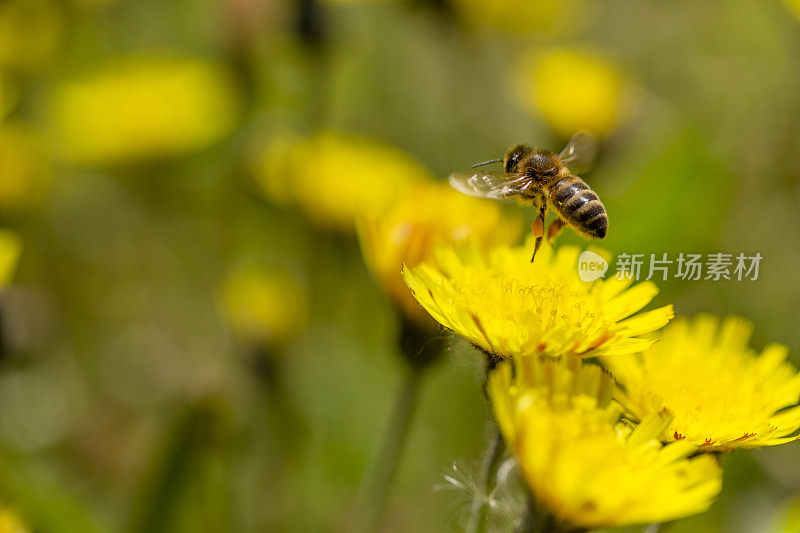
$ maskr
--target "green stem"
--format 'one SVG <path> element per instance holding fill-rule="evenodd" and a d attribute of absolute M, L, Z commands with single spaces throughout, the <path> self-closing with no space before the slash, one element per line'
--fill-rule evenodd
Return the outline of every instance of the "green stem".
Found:
<path fill-rule="evenodd" d="M 537 519 L 536 506 L 529 496 L 528 499 L 524 515 L 521 523 L 515 529 L 516 533 L 531 533 L 536 532 L 539 525 L 539 520 Z"/>
<path fill-rule="evenodd" d="M 422 375 L 425 367 L 418 365 L 410 365 L 396 399 L 386 433 L 375 462 L 367 481 L 360 503 L 356 507 L 352 530 L 370 532 L 377 531 L 384 511 L 386 498 L 400 460 L 419 394 Z"/>
<path fill-rule="evenodd" d="M 488 445 L 485 453 L 480 475 L 479 486 L 479 490 L 474 494 L 470 510 L 469 520 L 465 529 L 466 533 L 475 533 L 485 530 L 486 525 L 488 496 L 492 492 L 494 474 L 504 449 L 502 436 L 498 428 L 494 426 L 491 439 Z"/>
<path fill-rule="evenodd" d="M 170 429 L 164 448 L 158 454 L 153 464 L 153 469 L 141 489 L 141 498 L 133 511 L 129 524 L 128 531 L 132 533 L 168 531 L 171 520 L 175 519 L 176 508 L 183 493 L 191 480 L 191 475 L 201 461 L 202 456 L 218 445 L 220 420 L 219 406 L 213 398 L 205 398 L 198 401 L 188 407 Z"/>
<path fill-rule="evenodd" d="M 559 521 L 543 507 L 537 505 L 531 494 L 529 494 L 526 510 L 522 521 L 516 528 L 516 533 L 585 533 L 587 529 L 569 527 Z"/>
<path fill-rule="evenodd" d="M 360 496 L 356 504 L 349 531 L 363 531 L 371 533 L 378 529 L 383 513 L 387 496 L 397 469 L 407 437 L 416 405 L 421 389 L 421 382 L 426 369 L 440 357 L 446 344 L 445 336 L 433 335 L 429 325 L 417 323 L 401 315 L 398 347 L 405 363 L 406 373 L 391 414 L 385 435 L 372 467 L 362 482 Z"/>

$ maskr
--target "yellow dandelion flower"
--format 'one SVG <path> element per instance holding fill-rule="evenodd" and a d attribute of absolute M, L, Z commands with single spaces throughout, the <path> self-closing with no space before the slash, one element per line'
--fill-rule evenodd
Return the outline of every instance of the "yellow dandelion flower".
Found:
<path fill-rule="evenodd" d="M 126 58 L 92 75 L 63 84 L 55 92 L 52 103 L 56 146 L 63 158 L 76 163 L 110 163 L 175 155 L 205 147 L 221 139 L 232 130 L 238 113 L 238 97 L 231 74 L 222 65 L 202 60 L 144 56 Z"/>
<path fill-rule="evenodd" d="M 786 362 L 787 348 L 779 345 L 768 345 L 759 355 L 748 346 L 753 324 L 737 317 L 729 317 L 721 322 L 716 317 L 701 315 L 692 320 L 680 319 L 664 330 L 661 341 L 640 355 L 604 360 L 623 388 L 619 400 L 639 418 L 666 408 L 675 416 L 665 436 L 666 440 L 684 440 L 707 449 L 726 450 L 739 447 L 750 448 L 783 443 L 796 438 L 787 436 L 800 429 L 800 376 L 792 365 Z"/>
<path fill-rule="evenodd" d="M 19 100 L 20 94 L 19 86 L 18 85 L 13 78 L 2 72 L 0 72 L 0 121 L 2 121 L 9 112 L 15 107 Z"/>
<path fill-rule="evenodd" d="M 45 193 L 52 179 L 53 170 L 51 164 L 44 156 L 44 148 L 41 141 L 34 133 L 23 127 L 17 125 L 5 124 L 0 126 L 0 185 L 0 212 L 16 211 L 34 205 Z"/>
<path fill-rule="evenodd" d="M 8 230 L 0 229 L 0 289 L 10 282 L 20 256 L 22 245 L 20 238 L 13 232 Z"/>
<path fill-rule="evenodd" d="M 626 112 L 625 104 L 630 100 L 625 92 L 622 74 L 618 68 L 606 60 L 590 52 L 567 49 L 555 49 L 546 51 L 531 51 L 523 54 L 518 61 L 516 71 L 517 91 L 524 106 L 533 113 L 542 117 L 556 133 L 568 138 L 576 131 L 585 129 L 601 137 L 610 133 L 617 125 Z"/>
<path fill-rule="evenodd" d="M 560 22 L 568 18 L 568 14 L 574 11 L 578 4 L 577 0 L 542 0 L 534 2 L 527 0 L 496 0 L 492 1 L 478 0 L 453 0 L 452 4 L 454 9 L 466 23 L 476 27 L 489 26 L 510 32 L 523 34 L 528 33 L 549 32 L 556 28 Z"/>
<path fill-rule="evenodd" d="M 221 312 L 235 333 L 247 341 L 260 343 L 272 347 L 280 346 L 289 340 L 305 326 L 308 314 L 306 294 L 303 288 L 294 277 L 285 272 L 270 270 L 254 267 L 246 267 L 232 271 L 225 281 L 220 291 L 219 300 Z"/>
<path fill-rule="evenodd" d="M 380 213 L 370 213 L 359 218 L 359 234 L 362 251 L 366 262 L 382 286 L 390 296 L 406 313 L 410 318 L 423 322 L 430 321 L 430 317 L 413 297 L 403 281 L 401 273 L 404 264 L 409 267 L 434 260 L 433 253 L 436 246 L 449 242 L 459 242 L 470 238 L 483 248 L 500 244 L 510 244 L 518 240 L 522 226 L 518 217 L 507 215 L 498 204 L 487 202 L 461 194 L 445 184 L 426 182 L 413 187 L 396 199 L 388 209 Z"/>
<path fill-rule="evenodd" d="M 794 16 L 800 19 L 800 0 L 783 0 L 783 2 L 790 10 Z"/>
<path fill-rule="evenodd" d="M 778 512 L 771 521 L 771 526 L 766 531 L 769 533 L 795 533 L 800 530 L 800 499 L 796 495 L 780 506 Z"/>
<path fill-rule="evenodd" d="M 337 230 L 353 230 L 358 213 L 380 213 L 410 185 L 430 179 L 428 172 L 405 153 L 379 142 L 353 136 L 333 133 L 321 133 L 307 138 L 287 136 L 276 137 L 259 156 L 256 162 L 255 177 L 263 193 L 277 204 L 298 207 L 312 220 L 325 227 Z"/>
<path fill-rule="evenodd" d="M 30 530 L 18 514 L 13 509 L 7 508 L 0 509 L 0 533 L 28 533 Z"/>
<path fill-rule="evenodd" d="M 614 355 L 640 352 L 655 341 L 637 337 L 662 327 L 673 317 L 672 305 L 634 315 L 652 300 L 658 291 L 653 283 L 645 282 L 632 286 L 631 280 L 614 278 L 583 282 L 579 276 L 578 266 L 579 248 L 562 247 L 555 251 L 547 245 L 540 249 L 534 263 L 530 263 L 531 242 L 521 247 L 500 246 L 485 254 L 474 247 L 445 247 L 438 250 L 435 265 L 426 263 L 404 270 L 405 281 L 421 305 L 440 323 L 491 354 L 502 357 L 514 357 L 545 353 L 555 356 L 570 353 L 586 356 Z"/>
<path fill-rule="evenodd" d="M 660 444 L 657 439 L 670 419 L 664 414 L 654 414 L 633 430 L 617 421 L 622 409 L 610 399 L 612 387 L 611 378 L 595 365 L 582 365 L 574 356 L 557 359 L 532 357 L 516 361 L 514 370 L 510 363 L 502 363 L 489 377 L 488 391 L 501 432 L 518 460 L 522 474 L 538 503 L 545 508 L 563 525 L 580 528 L 594 528 L 671 520 L 706 510 L 721 489 L 721 470 L 713 457 L 708 455 L 687 458 L 697 448 L 687 443 Z"/>
<path fill-rule="evenodd" d="M 61 38 L 63 23 L 60 14 L 60 7 L 53 0 L 6 0 L 0 3 L 0 68 L 27 70 L 36 69 L 44 65 L 54 54 Z"/>

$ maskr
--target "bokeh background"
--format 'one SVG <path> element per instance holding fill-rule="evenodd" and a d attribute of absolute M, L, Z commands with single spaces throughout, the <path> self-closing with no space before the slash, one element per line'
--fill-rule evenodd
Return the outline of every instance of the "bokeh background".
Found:
<path fill-rule="evenodd" d="M 602 142 L 598 167 L 585 178 L 604 200 L 612 223 L 605 247 L 615 253 L 762 253 L 758 281 L 665 281 L 654 305 L 675 304 L 678 313 L 742 314 L 755 322 L 754 346 L 781 341 L 800 363 L 800 4 L 795 1 L 638 2 L 582 0 L 283 1 L 268 0 L 1 0 L 0 5 L 0 225 L 8 256 L 21 251 L 12 281 L 0 290 L 0 505 L 3 523 L 45 532 L 170 531 L 344 531 L 363 476 L 378 443 L 404 370 L 397 348 L 399 317 L 365 266 L 350 216 L 355 203 L 391 198 L 393 173 L 442 180 L 451 172 L 500 155 L 519 141 L 558 150 L 576 129 L 590 128 Z M 476 471 L 487 436 L 488 410 L 481 390 L 482 362 L 468 347 L 454 340 L 449 354 L 430 368 L 384 520 L 386 531 L 458 531 L 470 495 L 440 488 L 454 464 L 467 479 Z M 782 517 L 800 494 L 800 447 L 791 445 L 726 456 L 724 492 L 708 513 L 676 524 L 676 531 L 780 531 Z M 582 243 L 579 237 L 564 231 L 559 243 Z"/>

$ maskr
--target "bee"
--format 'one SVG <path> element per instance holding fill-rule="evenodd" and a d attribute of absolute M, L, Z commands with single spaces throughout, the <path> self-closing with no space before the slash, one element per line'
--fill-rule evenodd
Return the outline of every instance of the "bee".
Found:
<path fill-rule="evenodd" d="M 538 207 L 538 216 L 531 226 L 536 240 L 531 262 L 533 262 L 543 239 L 545 218 L 548 206 L 552 206 L 557 216 L 547 230 L 548 240 L 552 240 L 565 224 L 580 234 L 590 238 L 605 239 L 608 225 L 608 216 L 605 208 L 598 196 L 577 174 L 586 172 L 591 165 L 596 154 L 596 140 L 586 132 L 578 132 L 558 155 L 546 150 L 536 150 L 526 145 L 516 145 L 508 150 L 504 158 L 487 161 L 473 165 L 473 169 L 492 163 L 503 162 L 504 172 L 494 172 L 479 170 L 453 173 L 449 178 L 450 184 L 456 189 L 468 195 L 499 200 L 515 200 L 518 204 Z"/>

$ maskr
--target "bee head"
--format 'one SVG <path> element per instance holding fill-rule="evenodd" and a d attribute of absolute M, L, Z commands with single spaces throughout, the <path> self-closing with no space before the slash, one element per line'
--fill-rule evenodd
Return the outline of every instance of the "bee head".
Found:
<path fill-rule="evenodd" d="M 517 172 L 519 162 L 534 151 L 530 147 L 523 145 L 516 145 L 509 149 L 506 154 L 504 160 L 504 170 L 508 173 Z"/>

